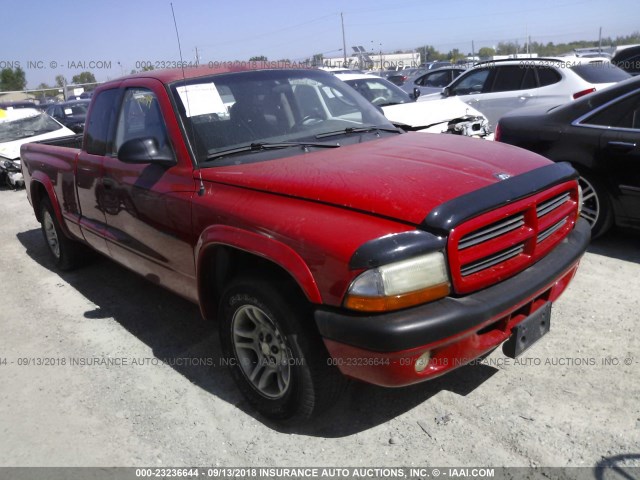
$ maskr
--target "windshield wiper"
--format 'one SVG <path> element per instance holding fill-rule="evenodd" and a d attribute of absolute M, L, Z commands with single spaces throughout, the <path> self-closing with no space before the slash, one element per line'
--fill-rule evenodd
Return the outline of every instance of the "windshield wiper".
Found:
<path fill-rule="evenodd" d="M 276 149 L 280 149 L 298 146 L 307 151 L 309 147 L 318 148 L 336 148 L 341 146 L 338 144 L 307 142 L 282 142 L 276 143 L 258 142 L 214 153 L 207 156 L 206 160 L 208 161 L 240 153 L 269 150 Z"/>
<path fill-rule="evenodd" d="M 394 128 L 383 127 L 375 126 L 366 126 L 362 127 L 347 127 L 347 128 L 335 131 L 323 133 L 316 135 L 316 139 L 332 136 L 348 134 L 357 133 L 366 133 L 374 131 L 378 132 L 383 131 L 388 132 L 401 133 L 398 129 Z"/>

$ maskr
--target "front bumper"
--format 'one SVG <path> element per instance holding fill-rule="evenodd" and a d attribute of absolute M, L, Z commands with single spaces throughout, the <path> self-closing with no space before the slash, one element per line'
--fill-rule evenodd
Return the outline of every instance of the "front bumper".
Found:
<path fill-rule="evenodd" d="M 568 285 L 590 240 L 590 228 L 586 221 L 579 219 L 574 230 L 548 255 L 524 271 L 505 281 L 469 295 L 458 298 L 449 297 L 413 308 L 377 315 L 361 315 L 334 309 L 318 309 L 315 313 L 316 323 L 334 363 L 347 376 L 383 386 L 403 386 L 432 378 L 469 362 L 496 347 L 511 335 L 511 329 L 547 302 L 554 302 Z M 421 373 L 415 370 L 415 361 L 426 351 L 431 351 L 431 362 Z"/>

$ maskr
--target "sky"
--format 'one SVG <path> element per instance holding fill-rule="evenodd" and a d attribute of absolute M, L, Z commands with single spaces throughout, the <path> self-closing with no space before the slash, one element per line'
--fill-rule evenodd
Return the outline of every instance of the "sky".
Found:
<path fill-rule="evenodd" d="M 470 52 L 473 40 L 476 52 L 482 46 L 494 46 L 500 41 L 517 41 L 522 45 L 529 35 L 533 41 L 561 43 L 573 40 L 596 40 L 601 26 L 603 37 L 627 35 L 640 30 L 640 0 L 535 0 L 530 2 L 499 0 L 327 0 L 323 1 L 291 0 L 272 1 L 244 0 L 172 0 L 179 33 L 183 61 L 195 61 L 197 49 L 201 64 L 213 61 L 248 60 L 251 56 L 264 55 L 270 60 L 287 59 L 300 61 L 322 52 L 326 58 L 342 56 L 341 12 L 343 16 L 347 51 L 351 53 L 351 46 L 362 45 L 365 49 L 387 53 L 431 44 L 444 53 L 456 48 L 465 53 Z M 156 0 L 56 1 L 0 0 L 3 21 L 0 27 L 0 68 L 20 66 L 25 71 L 29 89 L 43 82 L 53 86 L 57 74 L 68 78 L 89 69 L 100 82 L 115 78 L 149 63 L 155 66 L 170 65 L 180 59 L 170 1 Z"/>

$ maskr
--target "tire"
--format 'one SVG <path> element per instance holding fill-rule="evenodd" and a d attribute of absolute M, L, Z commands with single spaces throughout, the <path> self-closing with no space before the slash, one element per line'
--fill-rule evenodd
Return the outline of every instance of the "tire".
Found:
<path fill-rule="evenodd" d="M 606 190 L 602 183 L 590 174 L 581 173 L 579 183 L 582 189 L 582 206 L 581 217 L 585 219 L 591 226 L 591 232 L 592 240 L 606 233 L 611 227 L 613 223 L 613 213 L 610 199 Z"/>
<path fill-rule="evenodd" d="M 228 362 L 231 373 L 239 388 L 251 406 L 266 417 L 276 420 L 306 420 L 326 410 L 335 402 L 347 381 L 335 367 L 329 365 L 327 352 L 314 326 L 311 311 L 307 304 L 295 295 L 296 287 L 281 283 L 259 279 L 237 278 L 221 296 L 219 324 L 222 351 Z"/>
<path fill-rule="evenodd" d="M 46 198 L 41 201 L 41 230 L 50 255 L 54 264 L 58 269 L 66 271 L 75 269 L 82 264 L 86 256 L 86 247 L 83 245 L 68 238 L 62 231 L 59 223 L 49 199 Z"/>

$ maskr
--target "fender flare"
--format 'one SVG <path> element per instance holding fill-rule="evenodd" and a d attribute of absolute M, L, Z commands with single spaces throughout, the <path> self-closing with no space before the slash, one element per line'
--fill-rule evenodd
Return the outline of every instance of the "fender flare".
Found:
<path fill-rule="evenodd" d="M 201 271 L 205 254 L 208 249 L 217 245 L 223 245 L 261 257 L 277 265 L 287 272 L 303 291 L 309 301 L 313 303 L 322 303 L 322 298 L 316 282 L 306 263 L 298 253 L 287 245 L 270 237 L 227 225 L 215 225 L 207 228 L 201 234 L 195 247 L 196 269 L 196 275 L 198 283 L 198 291 L 201 292 Z"/>
<path fill-rule="evenodd" d="M 33 191 L 35 184 L 39 184 L 43 186 L 46 192 L 55 214 L 57 220 L 63 232 L 67 237 L 72 238 L 72 236 L 68 229 L 63 217 L 59 202 L 51 180 L 47 175 L 40 171 L 34 171 L 31 177 L 31 181 L 29 186 L 30 194 L 33 199 Z M 40 213 L 36 206 L 36 202 L 32 199 L 36 217 L 39 218 Z M 38 206 L 40 206 L 40 202 L 38 202 Z"/>

